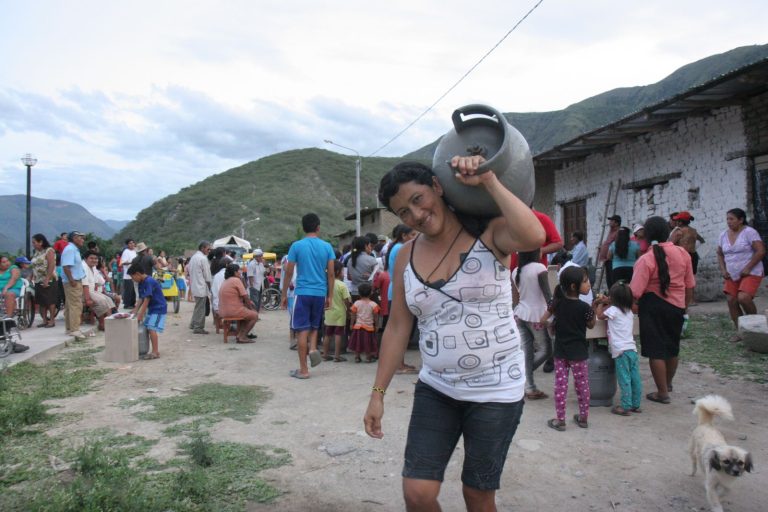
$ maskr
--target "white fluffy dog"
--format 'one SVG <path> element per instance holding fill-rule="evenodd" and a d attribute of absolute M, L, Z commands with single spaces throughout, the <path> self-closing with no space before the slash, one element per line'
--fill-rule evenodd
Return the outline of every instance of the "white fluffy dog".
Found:
<path fill-rule="evenodd" d="M 725 398 L 717 395 L 709 395 L 695 402 L 694 412 L 698 417 L 698 425 L 693 431 L 689 445 L 690 456 L 693 464 L 692 476 L 696 474 L 698 464 L 705 476 L 706 497 L 713 512 L 724 512 L 719 498 L 729 491 L 734 480 L 745 472 L 752 472 L 753 465 L 750 453 L 739 447 L 727 444 L 723 434 L 712 424 L 714 417 L 718 416 L 733 421 L 731 406 Z"/>

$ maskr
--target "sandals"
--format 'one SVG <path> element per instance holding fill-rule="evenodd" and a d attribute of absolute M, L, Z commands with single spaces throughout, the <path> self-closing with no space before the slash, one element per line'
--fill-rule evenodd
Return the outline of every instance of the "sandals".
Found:
<path fill-rule="evenodd" d="M 361 357 L 358 355 L 354 357 L 356 358 L 354 359 L 355 363 L 361 363 L 362 361 Z"/>
<path fill-rule="evenodd" d="M 342 356 L 337 356 L 339 357 L 334 357 L 332 358 L 334 362 L 338 363 L 339 362 L 346 362 L 347 360 L 346 358 Z"/>
<path fill-rule="evenodd" d="M 238 344 L 251 344 L 256 342 L 252 339 L 247 339 L 243 340 L 237 339 L 236 342 Z"/>
<path fill-rule="evenodd" d="M 309 355 L 310 363 L 311 367 L 315 367 L 319 365 L 322 361 L 322 358 L 319 351 L 315 350 L 310 352 L 309 351 Z"/>
<path fill-rule="evenodd" d="M 629 416 L 631 415 L 629 411 L 625 409 L 620 406 L 616 405 L 611 409 L 611 413 L 614 414 L 622 416 Z"/>
<path fill-rule="evenodd" d="M 580 415 L 578 414 L 577 414 L 573 416 L 574 423 L 575 423 L 581 428 L 588 428 L 588 421 L 586 420 L 582 420 Z"/>
<path fill-rule="evenodd" d="M 525 398 L 529 400 L 537 400 L 549 398 L 547 394 L 540 390 L 535 390 L 533 391 L 529 391 L 525 393 Z"/>
<path fill-rule="evenodd" d="M 302 380 L 309 379 L 309 375 L 305 375 L 301 374 L 299 369 L 294 369 L 296 370 L 291 370 L 289 373 L 290 377 L 291 377 Z"/>
<path fill-rule="evenodd" d="M 145 354 L 142 358 L 144 360 L 152 360 L 157 359 L 160 357 L 159 354 L 151 353 L 147 353 L 149 354 Z"/>
<path fill-rule="evenodd" d="M 323 355 L 322 357 L 324 361 L 330 361 L 334 360 L 334 357 L 329 355 Z"/>
<path fill-rule="evenodd" d="M 553 429 L 561 432 L 566 430 L 566 425 L 564 421 L 561 421 L 555 418 L 548 420 L 547 425 L 551 428 Z"/>
<path fill-rule="evenodd" d="M 642 413 L 642 409 L 640 407 L 636 407 L 629 410 L 632 412 L 635 413 Z"/>
<path fill-rule="evenodd" d="M 646 395 L 646 398 L 651 401 L 663 404 L 670 404 L 672 400 L 668 397 L 660 397 L 657 392 L 653 392 Z"/>

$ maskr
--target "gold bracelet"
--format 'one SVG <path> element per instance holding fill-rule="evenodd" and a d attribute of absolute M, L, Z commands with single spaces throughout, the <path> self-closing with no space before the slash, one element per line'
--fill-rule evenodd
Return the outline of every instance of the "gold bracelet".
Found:
<path fill-rule="evenodd" d="M 381 395 L 385 395 L 386 391 L 386 389 L 382 387 L 377 386 L 373 386 L 372 389 L 372 391 L 380 393 Z"/>

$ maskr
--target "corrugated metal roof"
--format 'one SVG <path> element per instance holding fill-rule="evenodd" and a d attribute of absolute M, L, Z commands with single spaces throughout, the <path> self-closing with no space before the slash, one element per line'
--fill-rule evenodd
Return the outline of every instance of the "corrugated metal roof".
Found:
<path fill-rule="evenodd" d="M 565 163 L 585 158 L 591 154 L 611 151 L 615 145 L 632 140 L 644 134 L 666 130 L 670 125 L 684 118 L 711 115 L 711 110 L 731 105 L 737 105 L 754 96 L 768 91 L 768 58 L 766 58 L 722 75 L 696 87 L 638 111 L 610 124 L 586 133 L 534 156 L 534 164 L 536 168 L 559 168 Z"/>

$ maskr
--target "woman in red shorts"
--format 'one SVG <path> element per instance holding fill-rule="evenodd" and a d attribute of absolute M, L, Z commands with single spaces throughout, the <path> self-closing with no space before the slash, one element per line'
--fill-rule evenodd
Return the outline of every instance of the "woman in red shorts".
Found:
<path fill-rule="evenodd" d="M 765 254 L 765 246 L 758 232 L 754 229 L 746 225 L 746 215 L 743 209 L 735 208 L 728 211 L 726 218 L 728 228 L 720 236 L 717 253 L 720 270 L 724 280 L 724 291 L 727 296 L 729 312 L 734 323 L 738 328 L 738 318 L 743 315 L 757 314 L 756 306 L 753 301 L 764 275 L 764 267 L 762 261 Z M 729 341 L 736 342 L 741 340 L 740 336 L 736 335 Z"/>

